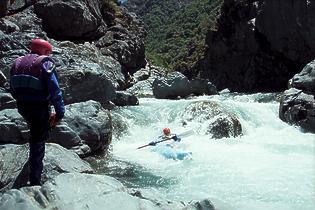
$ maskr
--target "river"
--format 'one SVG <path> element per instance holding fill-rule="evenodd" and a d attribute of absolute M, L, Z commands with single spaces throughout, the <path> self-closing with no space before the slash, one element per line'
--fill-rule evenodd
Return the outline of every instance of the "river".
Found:
<path fill-rule="evenodd" d="M 255 94 L 249 95 L 228 93 L 222 95 L 198 97 L 184 100 L 164 100 L 149 98 L 140 98 L 140 105 L 114 110 L 113 112 L 121 117 L 126 125 L 123 134 L 114 136 L 110 158 L 100 162 L 99 172 L 116 177 L 128 187 L 138 189 L 155 197 L 186 202 L 208 198 L 222 201 L 237 210 L 315 210 L 315 134 L 304 133 L 298 128 L 287 124 L 281 121 L 278 116 L 279 102 L 276 101 L 276 94 Z M 241 123 L 243 132 L 242 136 L 234 138 L 212 139 L 210 135 L 205 133 L 206 122 L 192 121 L 183 126 L 183 117 L 189 114 L 184 111 L 187 106 L 195 101 L 214 101 L 236 115 Z M 182 138 L 181 147 L 188 151 L 192 152 L 192 158 L 184 160 L 177 160 L 167 159 L 152 150 L 152 146 L 141 149 L 136 148 L 149 142 L 160 135 L 164 127 L 168 127 L 177 134 L 190 130 L 195 131 L 192 135 Z"/>

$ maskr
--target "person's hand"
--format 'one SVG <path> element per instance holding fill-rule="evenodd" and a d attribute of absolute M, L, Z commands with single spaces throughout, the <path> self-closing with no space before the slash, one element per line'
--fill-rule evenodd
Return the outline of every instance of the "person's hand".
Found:
<path fill-rule="evenodd" d="M 60 118 L 59 120 L 56 114 L 57 113 L 52 113 L 50 116 L 49 123 L 50 121 L 50 128 L 55 128 L 60 121 Z"/>
<path fill-rule="evenodd" d="M 171 138 L 175 141 L 179 141 L 177 142 L 181 141 L 181 138 L 176 135 L 175 135 Z"/>
<path fill-rule="evenodd" d="M 155 144 L 157 143 L 153 141 L 148 144 L 148 145 L 153 146 L 157 145 Z"/>

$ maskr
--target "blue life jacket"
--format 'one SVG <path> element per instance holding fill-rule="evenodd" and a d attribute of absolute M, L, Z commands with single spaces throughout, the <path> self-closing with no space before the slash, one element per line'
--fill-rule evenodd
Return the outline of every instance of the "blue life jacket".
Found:
<path fill-rule="evenodd" d="M 10 81 L 11 92 L 13 96 L 17 101 L 30 102 L 47 102 L 51 101 L 54 106 L 56 112 L 59 117 L 63 117 L 65 111 L 64 104 L 61 91 L 57 79 L 57 75 L 55 71 L 54 72 L 55 67 L 54 62 L 50 57 L 46 56 L 40 56 L 36 54 L 28 54 L 28 55 L 20 57 L 15 61 L 11 69 L 10 76 L 11 74 Z"/>

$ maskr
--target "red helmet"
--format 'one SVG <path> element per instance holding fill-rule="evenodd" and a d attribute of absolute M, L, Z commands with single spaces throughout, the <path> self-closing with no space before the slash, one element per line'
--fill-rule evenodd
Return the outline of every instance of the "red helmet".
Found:
<path fill-rule="evenodd" d="M 169 135 L 171 133 L 170 128 L 165 128 L 164 127 L 163 132 L 165 135 Z"/>
<path fill-rule="evenodd" d="M 52 45 L 47 41 L 42 39 L 36 38 L 38 39 L 33 39 L 31 42 L 31 51 L 39 54 L 40 55 L 48 55 L 52 53 Z"/>

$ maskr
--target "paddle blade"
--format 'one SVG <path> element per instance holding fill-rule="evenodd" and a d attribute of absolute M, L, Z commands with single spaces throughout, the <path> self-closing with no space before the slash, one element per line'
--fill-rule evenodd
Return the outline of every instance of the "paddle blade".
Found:
<path fill-rule="evenodd" d="M 189 130 L 187 131 L 186 131 L 180 134 L 177 135 L 181 137 L 186 137 L 190 136 L 194 134 L 194 131 L 193 130 Z"/>

